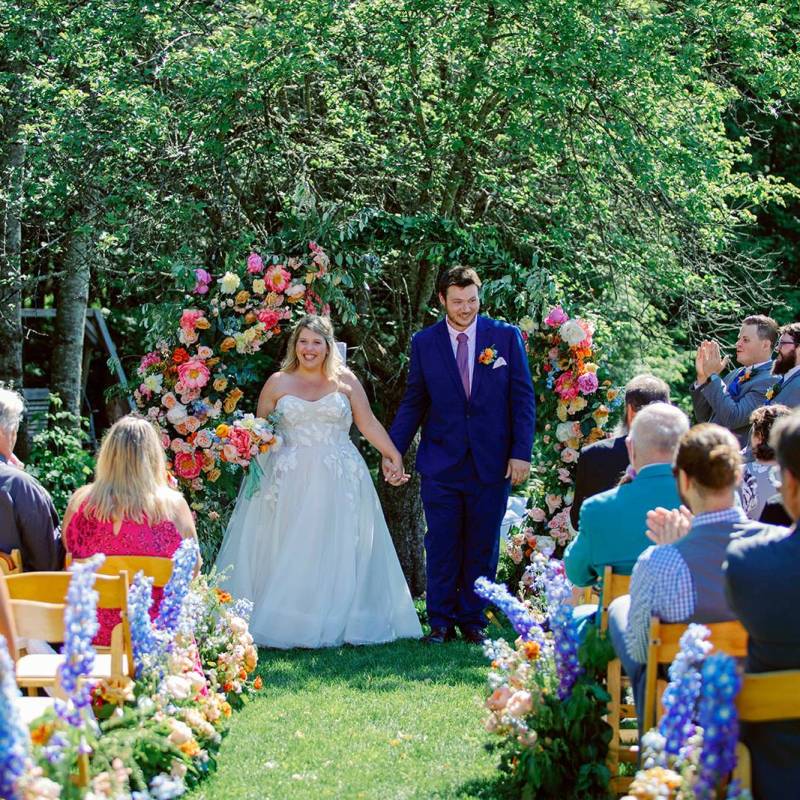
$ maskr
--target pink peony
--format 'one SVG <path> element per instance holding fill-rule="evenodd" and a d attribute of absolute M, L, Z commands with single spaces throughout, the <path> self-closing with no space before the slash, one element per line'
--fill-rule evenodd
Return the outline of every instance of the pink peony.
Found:
<path fill-rule="evenodd" d="M 592 394 L 596 392 L 599 386 L 598 378 L 594 372 L 587 372 L 578 377 L 578 388 L 583 396 Z"/>
<path fill-rule="evenodd" d="M 247 260 L 247 271 L 252 274 L 261 273 L 264 269 L 264 264 L 260 255 L 252 251 Z"/>
<path fill-rule="evenodd" d="M 555 381 L 555 391 L 563 400 L 568 401 L 573 399 L 578 396 L 579 392 L 578 384 L 572 371 L 566 371 Z"/>
<path fill-rule="evenodd" d="M 263 309 L 258 311 L 256 315 L 259 322 L 263 323 L 268 330 L 276 326 L 283 316 L 277 311 L 270 309 Z"/>
<path fill-rule="evenodd" d="M 245 460 L 249 460 L 251 440 L 249 432 L 243 428 L 234 427 L 230 431 L 228 437 L 229 443 L 235 447 L 240 457 Z"/>
<path fill-rule="evenodd" d="M 176 454 L 174 461 L 174 468 L 177 475 L 182 478 L 188 480 L 193 480 L 199 476 L 202 468 L 203 460 L 202 455 L 196 451 L 189 453 L 183 452 Z"/>
<path fill-rule="evenodd" d="M 563 310 L 561 306 L 553 307 L 544 321 L 546 325 L 553 327 L 558 327 L 569 319 L 568 315 Z"/>
<path fill-rule="evenodd" d="M 196 294 L 206 294 L 209 290 L 209 285 L 212 279 L 209 273 L 203 269 L 195 269 L 195 276 L 196 284 L 193 291 Z"/>
<path fill-rule="evenodd" d="M 208 382 L 210 376 L 210 372 L 207 366 L 201 360 L 193 359 L 177 367 L 180 381 L 187 390 L 199 389 L 205 386 Z"/>
<path fill-rule="evenodd" d="M 185 309 L 182 314 L 180 321 L 180 327 L 185 331 L 193 331 L 199 319 L 200 319 L 204 316 L 204 312 L 194 309 Z"/>
<path fill-rule="evenodd" d="M 283 292 L 289 285 L 291 278 L 290 274 L 283 265 L 277 264 L 267 269 L 264 278 L 265 282 L 270 289 L 277 293 Z"/>

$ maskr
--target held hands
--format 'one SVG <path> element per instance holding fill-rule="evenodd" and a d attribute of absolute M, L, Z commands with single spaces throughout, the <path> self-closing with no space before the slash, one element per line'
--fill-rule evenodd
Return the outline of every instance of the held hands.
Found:
<path fill-rule="evenodd" d="M 696 353 L 695 363 L 697 374 L 697 383 L 704 383 L 712 374 L 720 374 L 726 367 L 729 360 L 727 357 L 723 358 L 720 349 L 718 342 L 706 340 L 702 342 Z"/>
<path fill-rule="evenodd" d="M 686 506 L 681 505 L 679 509 L 668 510 L 662 507 L 658 507 L 647 513 L 647 529 L 646 534 L 651 541 L 658 545 L 671 544 L 684 537 L 689 531 L 694 516 Z"/>
<path fill-rule="evenodd" d="M 526 481 L 530 473 L 530 462 L 512 458 L 508 462 L 507 470 L 505 476 L 506 479 L 510 478 L 512 485 L 518 485 Z"/>
<path fill-rule="evenodd" d="M 398 486 L 407 482 L 410 478 L 410 474 L 404 472 L 402 457 L 396 452 L 393 456 L 384 455 L 382 461 L 382 469 L 385 480 L 392 486 Z"/>

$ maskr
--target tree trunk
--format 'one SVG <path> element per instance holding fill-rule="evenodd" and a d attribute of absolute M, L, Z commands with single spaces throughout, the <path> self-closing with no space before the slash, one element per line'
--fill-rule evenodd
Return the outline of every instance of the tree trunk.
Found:
<path fill-rule="evenodd" d="M 21 243 L 22 225 L 22 177 L 25 154 L 25 145 L 18 137 L 18 123 L 7 126 L 7 148 L 4 159 L 2 179 L 7 199 L 3 209 L 3 222 L 2 257 L 0 261 L 0 381 L 21 390 L 23 382 L 23 357 L 22 353 L 23 339 L 21 311 L 22 299 Z"/>
<path fill-rule="evenodd" d="M 61 284 L 58 300 L 55 327 L 55 336 L 51 374 L 51 386 L 53 393 L 61 396 L 64 410 L 79 417 L 81 408 L 82 367 L 85 323 L 91 272 L 89 260 L 89 247 L 88 232 L 78 224 L 70 237 L 64 261 L 65 276 Z"/>
<path fill-rule="evenodd" d="M 411 480 L 403 486 L 393 487 L 381 479 L 378 490 L 385 517 L 391 533 L 395 548 L 407 582 L 413 596 L 418 597 L 425 591 L 426 581 L 424 541 L 426 529 L 420 492 L 420 479 L 418 474 L 413 474 Z M 405 460 L 407 470 L 412 466 L 416 451 L 416 445 L 412 445 Z"/>

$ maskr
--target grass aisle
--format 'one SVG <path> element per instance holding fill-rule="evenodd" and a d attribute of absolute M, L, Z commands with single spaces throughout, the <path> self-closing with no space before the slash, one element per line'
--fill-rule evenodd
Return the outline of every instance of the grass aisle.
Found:
<path fill-rule="evenodd" d="M 481 706 L 487 666 L 480 647 L 459 642 L 430 647 L 415 641 L 403 641 L 389 645 L 312 651 L 261 651 L 259 669 L 266 685 L 259 698 L 234 715 L 231 730 L 221 748 L 218 771 L 187 797 L 193 800 L 289 800 L 304 798 L 379 798 L 389 800 L 404 798 L 497 798 L 501 793 L 497 783 L 496 758 L 482 748 L 489 737 L 482 729 L 483 710 Z"/>

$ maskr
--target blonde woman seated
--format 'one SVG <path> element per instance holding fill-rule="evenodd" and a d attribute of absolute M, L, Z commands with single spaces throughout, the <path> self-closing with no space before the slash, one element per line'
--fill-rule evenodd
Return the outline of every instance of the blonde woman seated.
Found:
<path fill-rule="evenodd" d="M 66 548 L 75 559 L 83 559 L 95 554 L 171 557 L 184 538 L 197 537 L 194 522 L 189 506 L 181 493 L 168 487 L 165 453 L 153 425 L 141 417 L 128 415 L 114 424 L 105 435 L 98 456 L 94 482 L 77 490 L 69 502 L 62 526 Z M 94 643 L 108 646 L 113 628 L 119 623 L 119 612 L 111 609 L 98 609 L 100 628 Z M 154 587 L 151 614 L 155 618 L 163 590 Z"/>
<path fill-rule="evenodd" d="M 241 491 L 216 562 L 219 569 L 231 568 L 230 593 L 255 601 L 250 627 L 256 643 L 281 648 L 375 643 L 422 635 L 420 625 L 367 466 L 348 435 L 353 422 L 390 465 L 392 484 L 406 481 L 401 456 L 371 409 L 362 385 L 341 361 L 329 319 L 308 315 L 294 328 L 281 370 L 269 377 L 262 390 L 257 409 L 259 417 L 277 410 L 281 416 L 278 426 L 283 446 L 258 458 L 263 471 L 260 489 L 251 499 Z"/>

